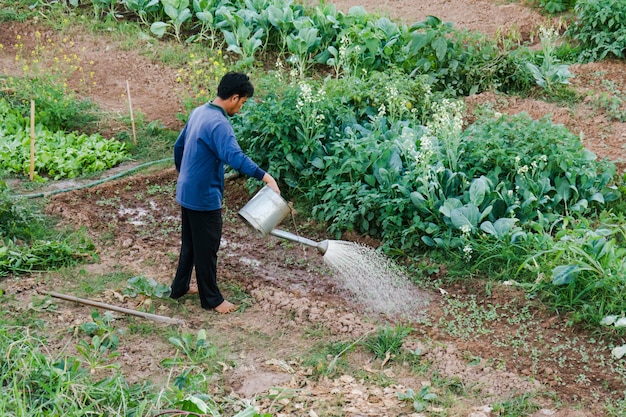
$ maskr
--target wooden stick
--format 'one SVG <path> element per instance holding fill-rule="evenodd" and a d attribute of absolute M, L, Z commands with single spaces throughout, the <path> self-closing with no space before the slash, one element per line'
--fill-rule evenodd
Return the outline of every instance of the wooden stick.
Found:
<path fill-rule="evenodd" d="M 129 82 L 130 81 L 126 80 L 127 91 L 129 107 L 131 121 L 133 137 L 134 145 L 137 145 L 136 135 L 136 131 L 134 117 L 132 106 L 131 96 L 130 91 Z"/>
<path fill-rule="evenodd" d="M 31 99 L 30 120 L 30 176 L 29 174 L 30 182 L 34 180 L 35 153 L 35 101 Z"/>
<path fill-rule="evenodd" d="M 183 320 L 142 312 L 99 302 L 80 298 L 73 296 L 58 293 L 50 291 L 46 293 L 52 297 L 75 302 L 92 306 L 108 310 L 110 310 L 145 318 L 155 321 L 163 323 L 180 325 L 184 324 Z"/>

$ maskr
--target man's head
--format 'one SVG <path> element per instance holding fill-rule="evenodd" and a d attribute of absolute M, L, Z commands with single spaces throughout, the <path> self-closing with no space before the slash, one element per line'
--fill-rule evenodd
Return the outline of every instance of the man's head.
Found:
<path fill-rule="evenodd" d="M 239 112 L 241 108 L 248 98 L 253 96 L 254 92 L 254 87 L 246 74 L 233 72 L 229 72 L 222 78 L 218 87 L 216 104 L 218 104 L 231 116 Z"/>

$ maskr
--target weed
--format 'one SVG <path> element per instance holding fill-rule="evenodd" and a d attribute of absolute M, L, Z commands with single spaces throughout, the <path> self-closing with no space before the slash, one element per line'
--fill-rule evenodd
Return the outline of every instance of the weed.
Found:
<path fill-rule="evenodd" d="M 602 82 L 602 86 L 608 90 L 608 92 L 602 92 L 599 96 L 594 99 L 593 104 L 594 108 L 603 110 L 609 120 L 616 120 L 622 122 L 626 122 L 626 92 L 620 90 L 616 87 L 615 83 L 609 80 L 603 79 Z"/>
<path fill-rule="evenodd" d="M 431 392 L 431 385 L 424 385 L 416 394 L 412 389 L 408 389 L 405 393 L 398 393 L 397 395 L 399 400 L 412 402 L 413 408 L 418 413 L 425 411 L 429 404 L 430 403 L 435 401 L 438 397 L 435 393 Z"/>
<path fill-rule="evenodd" d="M 201 328 L 194 337 L 192 334 L 183 333 L 176 337 L 170 337 L 168 341 L 176 347 L 178 353 L 182 353 L 184 357 L 169 358 L 162 361 L 164 366 L 170 366 L 181 365 L 183 366 L 189 362 L 204 369 L 212 364 L 212 360 L 217 355 L 217 347 L 207 339 L 207 331 Z"/>
<path fill-rule="evenodd" d="M 541 408 L 540 405 L 533 402 L 533 395 L 529 393 L 518 396 L 511 397 L 503 401 L 493 404 L 493 413 L 502 417 L 515 417 L 523 415 L 529 415 Z"/>
<path fill-rule="evenodd" d="M 229 300 L 240 306 L 239 312 L 243 312 L 254 304 L 254 300 L 240 285 L 231 282 L 227 282 L 223 285 L 224 291 L 228 292 Z"/>
<path fill-rule="evenodd" d="M 90 337 L 90 341 L 84 340 L 80 340 L 76 347 L 83 361 L 91 373 L 95 373 L 100 370 L 107 369 L 119 369 L 119 365 L 112 361 L 119 355 L 116 351 L 119 344 L 119 330 L 115 329 L 112 325 L 114 319 L 110 312 L 105 313 L 104 316 L 95 310 L 92 314 L 93 321 L 81 324 L 78 328 Z"/>
<path fill-rule="evenodd" d="M 377 334 L 367 337 L 362 343 L 367 349 L 373 353 L 377 359 L 381 359 L 387 361 L 391 358 L 395 357 L 401 353 L 401 348 L 405 338 L 409 335 L 413 328 L 401 325 L 397 325 L 395 328 L 385 327 L 379 329 Z"/>
<path fill-rule="evenodd" d="M 169 285 L 159 284 L 152 278 L 147 278 L 144 276 L 137 276 L 129 279 L 127 288 L 123 290 L 123 294 L 135 297 L 140 294 L 149 297 L 163 298 L 169 296 L 170 292 L 170 288 Z"/>
<path fill-rule="evenodd" d="M 348 341 L 338 341 L 336 342 L 331 342 L 320 346 L 320 345 L 315 346 L 310 356 L 303 360 L 303 365 L 312 368 L 314 375 L 320 375 L 329 376 L 336 372 L 342 372 L 348 365 L 345 355 L 354 349 L 356 343 Z"/>

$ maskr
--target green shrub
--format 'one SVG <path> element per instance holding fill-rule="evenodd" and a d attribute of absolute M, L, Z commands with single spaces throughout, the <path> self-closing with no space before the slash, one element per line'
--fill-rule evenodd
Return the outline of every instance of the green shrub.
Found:
<path fill-rule="evenodd" d="M 497 86 L 497 76 L 503 67 L 497 65 L 500 53 L 495 42 L 478 33 L 455 30 L 451 23 L 445 23 L 440 19 L 434 16 L 428 16 L 426 20 L 414 24 L 409 31 L 409 38 L 406 42 L 406 55 L 397 59 L 396 64 L 401 65 L 404 70 L 412 75 L 421 74 L 426 74 L 433 80 L 433 89 L 447 92 L 454 96 L 471 95 Z"/>
<path fill-rule="evenodd" d="M 529 256 L 524 264 L 524 268 L 533 271 L 537 278 L 534 285 L 543 297 L 548 300 L 555 310 L 570 313 L 570 322 L 577 323 L 585 322 L 598 325 L 605 316 L 626 310 L 626 300 L 622 295 L 626 289 L 626 264 L 624 260 L 626 254 L 625 239 L 626 235 L 623 227 L 615 227 L 616 224 L 623 224 L 624 220 L 622 217 L 610 217 L 596 228 L 587 218 L 571 222 L 571 227 L 558 230 L 553 240 L 545 249 Z"/>
<path fill-rule="evenodd" d="M 63 232 L 55 231 L 50 222 L 33 207 L 29 206 L 25 201 L 17 200 L 10 195 L 9 189 L 5 182 L 0 181 L 0 277 L 12 273 L 51 269 L 77 264 L 84 256 L 93 254 L 94 248 L 93 243 L 81 232 Z"/>
<path fill-rule="evenodd" d="M 557 14 L 565 12 L 573 9 L 576 3 L 576 0 L 536 0 L 535 3 L 541 8 L 550 14 Z"/>
<path fill-rule="evenodd" d="M 303 194 L 315 189 L 333 163 L 326 158 L 332 153 L 354 155 L 356 150 L 347 148 L 342 151 L 339 147 L 349 145 L 341 142 L 345 136 L 346 129 L 368 124 L 383 108 L 387 118 L 396 122 L 407 118 L 422 121 L 428 111 L 432 94 L 424 77 L 408 78 L 399 71 L 390 71 L 383 73 L 376 72 L 366 79 L 355 77 L 328 79 L 324 82 L 314 81 L 285 80 L 281 74 L 275 74 L 280 78 L 266 80 L 273 85 L 259 88 L 269 92 L 260 99 L 248 102 L 235 124 L 243 148 L 263 166 L 270 168 L 272 173 L 292 188 L 292 192 Z M 377 154 L 370 157 L 376 160 Z M 373 151 L 379 152 L 374 146 Z"/>
<path fill-rule="evenodd" d="M 625 58 L 626 49 L 626 9 L 622 0 L 578 0 L 575 7 L 576 19 L 568 30 L 568 34 L 581 43 L 583 50 L 580 56 L 580 61 L 597 61 L 609 57 Z"/>

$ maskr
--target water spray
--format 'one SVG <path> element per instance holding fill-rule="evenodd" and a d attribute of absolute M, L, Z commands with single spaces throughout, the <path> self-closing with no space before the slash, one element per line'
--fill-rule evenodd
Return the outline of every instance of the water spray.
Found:
<path fill-rule="evenodd" d="M 316 248 L 323 256 L 324 262 L 332 267 L 336 272 L 335 278 L 360 301 L 374 311 L 392 315 L 404 315 L 410 318 L 415 318 L 423 312 L 426 300 L 423 294 L 417 293 L 417 289 L 399 268 L 389 259 L 374 249 L 357 243 L 338 240 L 326 240 L 319 242 L 275 228 L 291 213 L 291 207 L 279 194 L 266 186 L 257 193 L 239 212 L 240 217 L 263 237 L 270 235 Z"/>

